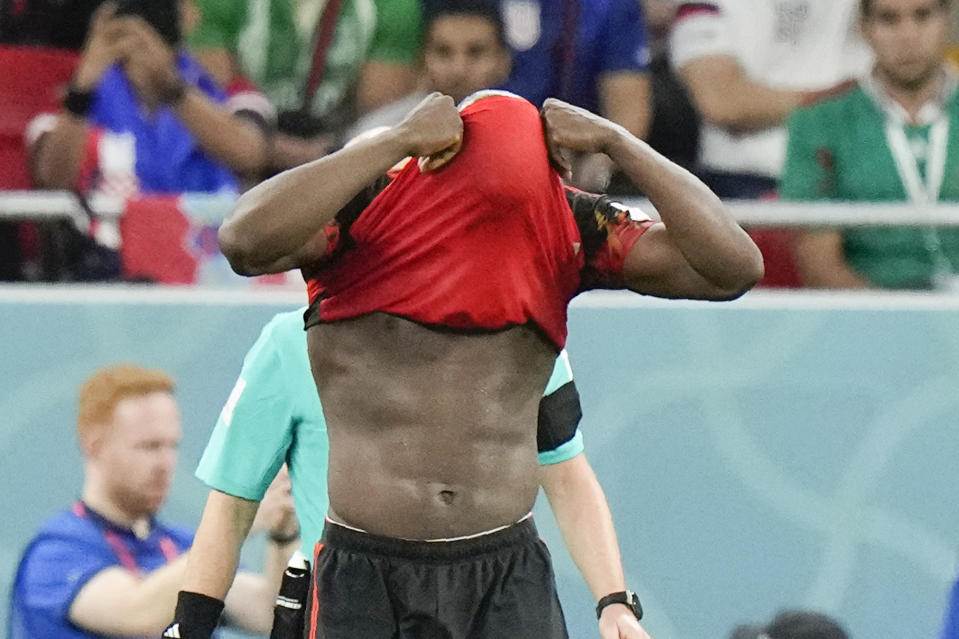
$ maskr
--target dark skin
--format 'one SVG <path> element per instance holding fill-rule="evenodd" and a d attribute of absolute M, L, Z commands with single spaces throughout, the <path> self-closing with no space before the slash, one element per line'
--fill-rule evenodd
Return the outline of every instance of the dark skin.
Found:
<path fill-rule="evenodd" d="M 444 538 L 470 534 L 515 522 L 531 509 L 539 484 L 535 436 L 538 405 L 553 366 L 557 349 L 534 326 L 519 326 L 496 332 L 455 332 L 428 327 L 396 316 L 374 313 L 363 317 L 312 326 L 308 333 L 309 354 L 330 435 L 330 517 L 381 535 L 418 539 Z M 542 119 L 555 165 L 563 166 L 563 149 L 606 154 L 649 195 L 664 221 L 644 233 L 627 257 L 624 276 L 630 289 L 659 296 L 728 299 L 737 297 L 762 278 L 762 258 L 754 244 L 702 183 L 611 121 L 552 99 L 543 106 Z M 462 122 L 450 97 L 434 94 L 426 98 L 398 127 L 329 156 L 279 175 L 247 192 L 220 231 L 221 248 L 237 272 L 255 274 L 308 266 L 322 256 L 326 246 L 322 228 L 358 192 L 405 156 L 422 157 L 421 170 L 432 170 L 454 159 L 462 138 Z"/>
<path fill-rule="evenodd" d="M 541 480 L 536 457 L 535 427 L 539 403 L 555 359 L 555 348 L 530 327 L 516 327 L 501 332 L 468 335 L 428 328 L 395 316 L 378 313 L 309 328 L 308 342 L 314 378 L 323 401 L 330 437 L 329 487 L 332 518 L 381 535 L 418 539 L 454 537 L 513 523 L 530 511 Z"/>

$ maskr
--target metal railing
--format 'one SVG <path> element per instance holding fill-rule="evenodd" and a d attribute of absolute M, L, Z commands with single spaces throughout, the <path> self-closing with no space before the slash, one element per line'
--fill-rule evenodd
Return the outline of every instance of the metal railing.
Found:
<path fill-rule="evenodd" d="M 881 203 L 835 202 L 797 202 L 732 200 L 726 202 L 735 217 L 743 226 L 796 227 L 840 227 L 874 225 L 879 226 L 959 226 L 959 204 L 917 205 L 903 202 Z M 66 191 L 0 191 L 0 218 L 41 220 L 54 219 L 66 219 L 83 220 L 86 215 L 82 204 L 74 194 Z M 93 197 L 89 202 L 90 209 L 98 215 L 108 218 L 120 216 L 124 204 L 115 198 Z M 648 200 L 637 198 L 626 198 L 624 203 L 655 214 Z M 216 210 L 222 208 L 222 216 L 229 214 L 229 201 L 219 196 L 208 197 Z M 187 197 L 204 198 L 201 194 L 191 194 Z"/>

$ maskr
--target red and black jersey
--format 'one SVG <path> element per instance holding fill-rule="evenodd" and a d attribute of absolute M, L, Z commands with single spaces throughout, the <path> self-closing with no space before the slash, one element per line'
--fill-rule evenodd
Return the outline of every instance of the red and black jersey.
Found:
<path fill-rule="evenodd" d="M 498 330 L 513 325 L 536 324 L 559 349 L 566 343 L 566 305 L 581 289 L 623 286 L 617 278 L 627 251 L 649 225 L 631 223 L 603 197 L 566 190 L 549 164 L 538 112 L 529 102 L 512 96 L 494 95 L 480 100 L 463 109 L 463 146 L 455 159 L 441 170 L 423 174 L 412 161 L 383 189 L 381 181 L 358 195 L 327 229 L 328 257 L 311 269 L 306 269 L 311 305 L 308 323 L 336 321 L 375 312 L 393 313 L 420 323 L 458 329 Z"/>

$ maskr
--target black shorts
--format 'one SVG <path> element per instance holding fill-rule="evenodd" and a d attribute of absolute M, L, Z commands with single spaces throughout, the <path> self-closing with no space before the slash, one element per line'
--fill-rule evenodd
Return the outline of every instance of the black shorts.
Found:
<path fill-rule="evenodd" d="M 504 529 L 469 539 L 453 541 L 409 541 L 367 534 L 327 522 L 316 552 L 313 587 L 306 622 L 306 639 L 568 639 L 565 623 L 555 585 L 549 553 L 530 518 Z"/>

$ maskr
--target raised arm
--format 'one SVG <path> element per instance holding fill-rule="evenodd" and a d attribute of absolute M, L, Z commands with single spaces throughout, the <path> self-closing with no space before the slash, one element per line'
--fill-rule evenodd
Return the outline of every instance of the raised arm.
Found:
<path fill-rule="evenodd" d="M 314 261 L 323 255 L 327 244 L 321 231 L 350 200 L 400 160 L 408 156 L 431 156 L 458 145 L 462 134 L 462 121 L 451 98 L 435 92 L 426 98 L 398 125 L 380 134 L 347 147 L 335 153 L 277 175 L 248 191 L 238 200 L 233 213 L 219 229 L 220 248 L 237 274 L 252 275 L 288 270 Z"/>
<path fill-rule="evenodd" d="M 91 127 L 84 115 L 64 109 L 54 120 L 52 128 L 43 134 L 31 148 L 31 166 L 35 182 L 40 188 L 63 189 L 74 189 L 80 174 Z M 122 31 L 114 16 L 115 6 L 110 3 L 104 3 L 96 10 L 91 19 L 86 42 L 75 74 L 69 88 L 76 94 L 93 95 L 104 74 L 123 55 L 119 42 Z"/>
<path fill-rule="evenodd" d="M 550 98 L 544 105 L 542 112 L 550 154 L 558 165 L 563 163 L 562 148 L 569 148 L 578 151 L 606 153 L 631 180 L 645 193 L 659 213 L 663 224 L 654 225 L 639 238 L 626 255 L 623 275 L 629 289 L 662 297 L 708 299 L 732 299 L 741 295 L 761 279 L 764 272 L 762 255 L 745 231 L 737 224 L 717 196 L 692 174 L 664 157 L 620 126 L 590 112 Z"/>
<path fill-rule="evenodd" d="M 223 163 L 236 173 L 254 174 L 263 169 L 267 160 L 267 139 L 264 131 L 247 119 L 234 115 L 222 106 L 212 101 L 201 91 L 186 84 L 178 71 L 176 53 L 143 18 L 136 16 L 125 16 L 116 19 L 123 27 L 125 48 L 124 69 L 130 79 L 138 77 L 151 85 L 157 97 L 168 103 L 195 138 L 204 151 Z"/>

